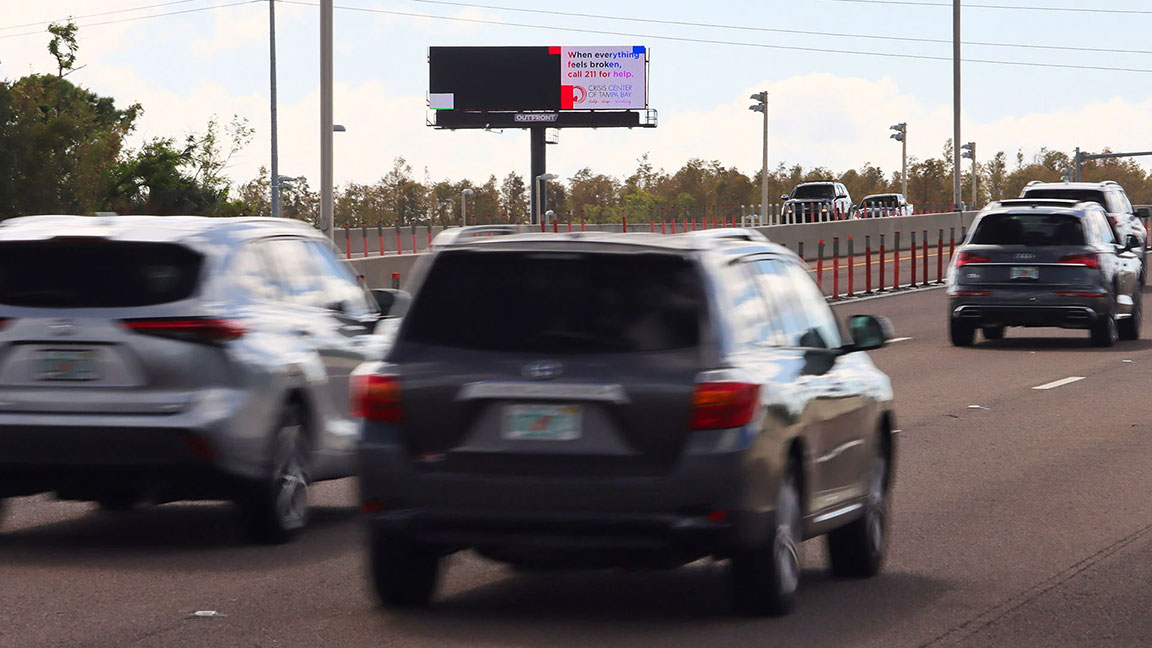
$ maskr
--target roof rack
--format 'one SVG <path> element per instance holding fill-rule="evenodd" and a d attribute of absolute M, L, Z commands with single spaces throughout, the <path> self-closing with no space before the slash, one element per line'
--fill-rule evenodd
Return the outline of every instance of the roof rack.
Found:
<path fill-rule="evenodd" d="M 459 242 L 463 239 L 481 236 L 496 236 L 518 234 L 519 228 L 515 225 L 479 225 L 446 229 L 437 234 L 431 242 L 431 249 L 433 250 L 452 245 Z"/>
<path fill-rule="evenodd" d="M 770 242 L 769 238 L 761 232 L 755 229 L 749 228 L 716 228 L 718 229 L 702 230 L 680 234 L 683 236 L 697 240 L 714 242 L 725 241 Z"/>
<path fill-rule="evenodd" d="M 1024 187 L 1028 187 L 1039 184 L 1043 184 L 1043 181 L 1039 180 L 1033 180 L 1028 182 Z"/>
<path fill-rule="evenodd" d="M 1101 182 L 1101 184 L 1106 185 L 1111 185 L 1120 186 L 1119 183 L 1113 180 L 1106 180 Z"/>

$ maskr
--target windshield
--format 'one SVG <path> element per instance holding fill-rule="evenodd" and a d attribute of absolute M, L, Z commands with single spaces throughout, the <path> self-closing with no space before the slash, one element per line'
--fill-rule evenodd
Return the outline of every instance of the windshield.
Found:
<path fill-rule="evenodd" d="M 835 199 L 835 192 L 832 184 L 813 184 L 811 185 L 801 185 L 796 187 L 791 197 L 794 199 Z"/>
<path fill-rule="evenodd" d="M 448 251 L 435 261 L 413 304 L 401 334 L 402 341 L 449 347 L 496 351 L 554 353 L 606 353 L 657 351 L 698 346 L 705 299 L 699 275 L 693 264 L 677 255 L 654 253 L 611 254 Z"/>
<path fill-rule="evenodd" d="M 0 304 L 29 307 L 75 308 L 134 307 L 169 303 L 189 298 L 196 287 L 202 260 L 201 256 L 185 247 L 173 244 L 112 241 L 97 238 L 58 241 L 9 242 L 0 244 Z"/>
<path fill-rule="evenodd" d="M 865 207 L 899 207 L 898 200 L 895 196 L 879 196 L 867 198 L 863 201 Z"/>
<path fill-rule="evenodd" d="M 972 244 L 1047 246 L 1058 245 L 1069 246 L 1086 244 L 1082 223 L 1078 217 L 1067 214 L 993 214 L 982 218 L 971 240 Z"/>
<path fill-rule="evenodd" d="M 1074 200 L 1081 202 L 1095 202 L 1108 209 L 1104 192 L 1097 190 L 1087 189 L 1039 188 L 1025 191 L 1024 198 L 1040 198 Z"/>

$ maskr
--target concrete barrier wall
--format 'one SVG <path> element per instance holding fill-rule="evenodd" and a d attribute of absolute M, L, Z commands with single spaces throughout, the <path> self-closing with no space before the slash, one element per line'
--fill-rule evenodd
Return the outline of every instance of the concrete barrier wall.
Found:
<path fill-rule="evenodd" d="M 840 237 L 840 256 L 846 255 L 848 250 L 848 237 L 852 237 L 856 255 L 863 254 L 868 236 L 874 251 L 879 249 L 881 234 L 887 250 L 894 250 L 896 233 L 900 234 L 900 250 L 908 250 L 911 244 L 911 233 L 915 232 L 918 247 L 923 244 L 923 233 L 927 231 L 930 246 L 935 247 L 942 229 L 945 246 L 954 235 L 956 244 L 960 243 L 964 229 L 970 226 L 977 212 L 949 213 L 804 224 L 782 225 L 757 228 L 772 240 L 797 252 L 803 242 L 803 257 L 809 261 L 816 260 L 818 253 L 818 242 L 822 239 L 825 243 L 824 258 L 832 258 L 834 237 Z M 391 288 L 393 272 L 400 274 L 401 287 L 405 285 L 415 263 L 423 254 L 395 254 L 395 228 L 391 228 L 392 253 L 373 257 L 375 246 L 369 245 L 370 256 L 366 258 L 354 258 L 350 261 L 371 288 Z M 622 225 L 586 226 L 589 231 L 621 232 Z M 363 251 L 355 246 L 360 242 L 358 232 L 353 229 L 352 250 L 355 257 Z M 427 245 L 427 228 L 417 227 L 417 239 Z M 649 232 L 648 224 L 644 222 L 643 227 L 629 226 L 629 232 Z M 404 229 L 406 251 L 410 249 L 411 231 L 410 227 Z M 539 227 L 521 226 L 521 232 L 539 232 Z M 337 246 L 344 251 L 343 232 L 338 232 Z M 442 229 L 436 226 L 432 230 L 433 236 Z M 560 231 L 566 231 L 566 226 L 561 226 Z M 373 240 L 371 229 L 369 243 Z"/>

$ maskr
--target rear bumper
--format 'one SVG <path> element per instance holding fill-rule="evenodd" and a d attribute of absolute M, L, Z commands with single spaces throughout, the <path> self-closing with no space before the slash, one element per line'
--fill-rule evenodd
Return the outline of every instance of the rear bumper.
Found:
<path fill-rule="evenodd" d="M 1082 329 L 1090 327 L 1107 313 L 1107 297 L 1094 298 L 1067 299 L 1057 302 L 1050 300 L 1046 302 L 1006 303 L 972 302 L 954 298 L 950 299 L 950 316 L 954 321 L 965 322 L 978 326 L 1054 327 Z"/>

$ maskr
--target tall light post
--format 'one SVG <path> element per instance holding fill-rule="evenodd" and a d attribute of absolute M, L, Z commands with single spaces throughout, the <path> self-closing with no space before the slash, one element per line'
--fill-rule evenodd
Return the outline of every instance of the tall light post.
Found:
<path fill-rule="evenodd" d="M 972 168 L 971 172 L 972 178 L 972 201 L 971 205 L 975 208 L 978 204 L 978 181 L 976 155 L 976 146 L 974 142 L 969 142 L 962 146 L 961 158 L 972 159 Z"/>
<path fill-rule="evenodd" d="M 763 113 L 763 139 L 761 185 L 761 193 L 760 222 L 764 223 L 765 213 L 768 203 L 768 134 L 769 126 L 767 109 L 768 101 L 768 91 L 762 91 L 749 97 L 757 102 L 749 107 L 750 111 Z"/>
<path fill-rule="evenodd" d="M 474 194 L 473 190 L 469 188 L 466 188 L 461 191 L 461 202 L 462 208 L 461 212 L 462 216 L 462 226 L 467 226 L 467 197 Z"/>
<path fill-rule="evenodd" d="M 322 229 L 327 227 L 330 238 L 334 239 L 335 233 L 333 202 L 333 37 L 333 0 L 320 0 L 320 135 L 321 139 L 320 146 L 321 167 L 320 172 L 320 197 L 319 222 Z"/>
<path fill-rule="evenodd" d="M 269 41 L 270 53 L 270 113 L 271 159 L 270 164 L 271 192 L 270 201 L 272 217 L 280 217 L 280 188 L 278 168 L 278 128 L 277 105 L 277 89 L 275 19 L 275 0 L 269 0 L 269 13 L 270 35 Z"/>
<path fill-rule="evenodd" d="M 536 212 L 542 220 L 543 219 L 547 202 L 544 193 L 544 187 L 546 182 L 557 178 L 556 174 L 546 173 L 536 176 L 538 204 Z"/>
<path fill-rule="evenodd" d="M 907 126 L 906 121 L 892 126 L 891 125 L 890 130 L 897 131 L 889 136 L 902 143 L 902 170 L 901 177 L 902 193 L 906 200 L 908 195 L 907 168 Z"/>
<path fill-rule="evenodd" d="M 960 118 L 961 114 L 961 15 L 960 0 L 953 0 L 953 67 L 954 85 L 953 146 L 954 180 L 953 184 L 954 194 L 953 202 L 955 210 L 959 211 L 961 207 L 961 161 L 959 143 L 961 132 Z"/>

